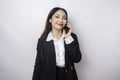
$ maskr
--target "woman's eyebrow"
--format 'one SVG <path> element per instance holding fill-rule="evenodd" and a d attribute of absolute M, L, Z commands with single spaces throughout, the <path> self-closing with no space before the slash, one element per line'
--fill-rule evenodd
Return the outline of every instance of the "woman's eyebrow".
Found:
<path fill-rule="evenodd" d="M 60 14 L 55 14 L 56 16 L 60 16 Z M 66 15 L 63 15 L 63 17 L 66 17 Z"/>
<path fill-rule="evenodd" d="M 59 16 L 59 14 L 54 14 L 57 16 Z"/>

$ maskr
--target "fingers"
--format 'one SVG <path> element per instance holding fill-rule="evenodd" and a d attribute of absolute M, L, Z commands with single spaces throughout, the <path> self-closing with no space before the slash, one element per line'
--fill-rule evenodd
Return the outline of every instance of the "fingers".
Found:
<path fill-rule="evenodd" d="M 64 29 L 63 32 L 65 35 L 65 37 L 67 37 L 71 35 L 72 29 L 72 25 L 69 23 L 67 23 L 67 28 L 68 26 L 69 30 L 67 34 L 66 34 Z"/>
<path fill-rule="evenodd" d="M 67 23 L 67 27 L 71 29 L 72 29 L 72 25 L 69 23 Z"/>
<path fill-rule="evenodd" d="M 67 23 L 67 27 L 70 28 L 68 34 L 71 34 L 72 30 L 72 25 L 69 23 Z"/>

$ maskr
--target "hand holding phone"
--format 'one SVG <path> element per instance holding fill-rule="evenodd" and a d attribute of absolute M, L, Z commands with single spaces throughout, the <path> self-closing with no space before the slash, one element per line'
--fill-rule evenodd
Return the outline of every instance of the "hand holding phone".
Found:
<path fill-rule="evenodd" d="M 72 29 L 72 25 L 69 23 L 68 22 L 64 28 L 65 37 L 67 37 L 71 35 Z"/>

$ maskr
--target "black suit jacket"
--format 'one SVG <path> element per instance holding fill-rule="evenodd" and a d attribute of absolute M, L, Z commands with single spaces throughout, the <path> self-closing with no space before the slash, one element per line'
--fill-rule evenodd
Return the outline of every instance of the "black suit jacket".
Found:
<path fill-rule="evenodd" d="M 56 63 L 55 50 L 53 40 L 49 41 L 46 41 L 47 36 L 46 36 L 39 38 L 37 46 L 37 54 L 35 62 L 34 70 L 32 80 L 56 80 Z M 77 36 L 73 33 L 70 35 L 73 37 L 74 41 L 72 43 L 68 44 L 65 43 L 65 42 L 64 40 L 65 49 L 65 65 L 66 71 L 65 69 L 66 80 L 78 80 L 76 72 L 74 67 L 74 63 L 76 63 L 80 61 L 81 59 L 81 54 L 78 41 Z"/>

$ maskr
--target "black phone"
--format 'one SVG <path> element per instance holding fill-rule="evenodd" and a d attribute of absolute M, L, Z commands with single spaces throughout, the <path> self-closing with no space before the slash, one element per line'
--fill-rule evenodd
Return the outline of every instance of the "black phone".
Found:
<path fill-rule="evenodd" d="M 64 28 L 66 35 L 69 31 L 70 29 L 69 26 L 68 28 L 66 24 Z"/>

